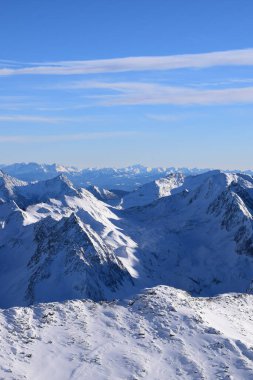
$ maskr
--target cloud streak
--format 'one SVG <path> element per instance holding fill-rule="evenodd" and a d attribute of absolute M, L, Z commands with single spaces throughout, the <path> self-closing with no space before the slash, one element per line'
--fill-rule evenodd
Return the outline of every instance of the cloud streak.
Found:
<path fill-rule="evenodd" d="M 97 60 L 69 61 L 34 63 L 23 64 L 17 63 L 17 67 L 13 62 L 1 61 L 0 72 L 0 76 L 23 75 L 73 75 L 88 74 L 105 73 L 124 72 L 147 71 L 169 70 L 193 68 L 199 69 L 217 66 L 253 66 L 253 48 L 248 49 L 234 50 L 213 52 L 197 54 L 189 54 L 165 56 L 130 57 L 109 59 Z"/>
<path fill-rule="evenodd" d="M 94 116 L 71 117 L 52 117 L 32 115 L 22 115 L 15 114 L 11 115 L 0 115 L 0 123 L 2 122 L 6 123 L 10 122 L 21 123 L 31 123 L 52 124 L 73 123 L 77 123 L 92 122 L 97 121 L 100 119 L 98 117 Z"/>
<path fill-rule="evenodd" d="M 110 106 L 121 105 L 154 105 L 158 104 L 179 105 L 223 105 L 234 104 L 253 103 L 253 87 L 243 88 L 224 89 L 214 90 L 198 90 L 186 88 L 172 87 L 164 87 L 160 86 L 154 90 L 146 93 L 146 91 L 127 94 L 112 98 L 103 102 L 103 105 Z"/>
<path fill-rule="evenodd" d="M 71 142 L 89 140 L 94 140 L 116 138 L 129 137 L 133 136 L 138 133 L 134 131 L 118 131 L 116 132 L 101 132 L 81 133 L 77 134 L 45 135 L 40 136 L 30 135 L 0 135 L 0 143 L 15 143 L 19 144 L 36 143 L 43 143 L 66 142 Z"/>
<path fill-rule="evenodd" d="M 108 93 L 103 95 L 99 94 L 97 97 L 98 105 L 108 106 L 139 105 L 156 105 L 160 104 L 177 105 L 218 105 L 250 103 L 253 103 L 253 87 L 242 87 L 219 89 L 206 89 L 186 87 L 167 86 L 153 83 L 131 82 L 104 82 L 80 81 L 80 82 L 69 84 L 65 88 L 76 90 L 85 89 L 107 89 Z"/>
<path fill-rule="evenodd" d="M 12 122 L 39 123 L 53 124 L 57 124 L 63 121 L 67 121 L 63 118 L 41 116 L 25 115 L 0 115 L 0 122 Z"/>

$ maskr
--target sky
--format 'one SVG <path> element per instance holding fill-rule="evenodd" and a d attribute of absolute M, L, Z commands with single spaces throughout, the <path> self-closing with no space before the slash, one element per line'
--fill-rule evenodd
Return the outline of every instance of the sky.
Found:
<path fill-rule="evenodd" d="M 151 167 L 164 166 L 234 169 L 253 169 L 253 25 L 252 20 L 253 0 L 112 0 L 1 0 L 0 23 L 0 163 L 26 162 L 55 163 L 80 167 L 121 167 L 138 163 Z"/>

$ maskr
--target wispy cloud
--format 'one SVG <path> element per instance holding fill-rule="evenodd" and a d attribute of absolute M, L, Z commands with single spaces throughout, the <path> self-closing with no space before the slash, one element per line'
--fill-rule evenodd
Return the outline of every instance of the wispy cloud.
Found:
<path fill-rule="evenodd" d="M 130 82 L 111 82 L 81 81 L 79 82 L 66 85 L 66 88 L 79 89 L 106 89 L 110 92 L 100 95 L 102 94 L 97 95 L 98 104 L 103 106 L 130 105 L 154 105 L 158 104 L 181 105 L 211 105 L 228 104 L 253 103 L 253 87 L 243 87 L 216 89 L 208 89 L 185 87 L 170 86 L 152 83 Z M 112 91 L 114 91 L 118 93 L 113 95 Z"/>
<path fill-rule="evenodd" d="M 94 116 L 71 117 L 49 117 L 45 116 L 27 115 L 22 115 L 14 114 L 12 115 L 0 115 L 0 123 L 3 122 L 28 123 L 56 124 L 69 123 L 79 123 L 95 121 L 99 120 L 98 117 Z"/>
<path fill-rule="evenodd" d="M 14 62 L 1 61 L 0 68 L 0 75 L 4 76 L 17 75 L 74 75 L 85 74 L 106 73 L 136 71 L 146 71 L 169 70 L 187 68 L 206 68 L 216 66 L 253 66 L 253 48 L 248 49 L 234 50 L 213 52 L 198 54 L 189 54 L 165 56 L 131 57 L 99 60 L 67 61 L 24 64 L 17 62 L 16 66 Z"/>
<path fill-rule="evenodd" d="M 0 135 L 0 143 L 16 143 L 20 144 L 33 143 L 43 143 L 66 142 L 75 141 L 92 140 L 107 139 L 114 138 L 129 137 L 133 136 L 138 133 L 134 131 L 117 131 L 115 132 L 97 132 L 73 134 L 49 135 L 36 136 L 34 135 Z"/>
<path fill-rule="evenodd" d="M 253 103 L 253 87 L 243 88 L 224 89 L 214 90 L 198 90 L 186 88 L 172 87 L 165 87 L 159 86 L 159 88 L 154 89 L 154 91 L 148 93 L 146 92 L 131 94 L 127 94 L 104 101 L 104 105 L 112 106 L 113 105 L 152 105 L 159 104 L 182 105 L 211 105 Z"/>
<path fill-rule="evenodd" d="M 50 117 L 43 116 L 23 115 L 0 115 L 0 122 L 20 122 L 37 123 L 56 124 L 57 124 L 65 119 Z"/>
<path fill-rule="evenodd" d="M 191 86 L 194 87 L 219 87 L 223 86 L 240 85 L 245 85 L 252 84 L 253 82 L 253 78 L 232 78 L 225 80 L 213 81 L 209 81 L 195 82 L 191 83 Z"/>

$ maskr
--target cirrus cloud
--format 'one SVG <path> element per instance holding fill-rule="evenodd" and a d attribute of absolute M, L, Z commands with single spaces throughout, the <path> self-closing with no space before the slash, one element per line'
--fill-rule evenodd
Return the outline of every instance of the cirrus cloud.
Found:
<path fill-rule="evenodd" d="M 89 60 L 63 61 L 53 62 L 29 63 L 25 64 L 19 62 L 15 63 L 11 61 L 0 61 L 0 76 L 23 75 L 72 75 L 121 72 L 147 71 L 170 70 L 178 69 L 195 68 L 199 69 L 217 66 L 253 66 L 253 48 L 236 50 L 220 51 L 196 54 L 188 54 L 164 56 L 155 56 L 131 57 L 107 59 Z"/>
<path fill-rule="evenodd" d="M 108 82 L 86 81 L 80 81 L 61 86 L 62 89 L 66 88 L 74 90 L 99 89 L 108 90 L 108 93 L 95 95 L 92 95 L 92 99 L 97 98 L 98 105 L 108 106 L 141 105 L 156 105 L 160 104 L 177 105 L 208 105 L 253 103 L 253 87 L 243 87 L 215 89 L 207 89 L 187 87 L 182 87 L 163 85 L 154 83 L 132 82 Z M 111 93 L 116 91 L 116 94 Z"/>

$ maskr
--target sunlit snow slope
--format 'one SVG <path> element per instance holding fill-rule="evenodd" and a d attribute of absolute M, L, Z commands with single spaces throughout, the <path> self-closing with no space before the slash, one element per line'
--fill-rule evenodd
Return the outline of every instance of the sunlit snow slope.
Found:
<path fill-rule="evenodd" d="M 193 298 L 182 291 L 162 286 L 151 289 L 127 301 L 95 303 L 91 301 L 69 301 L 65 303 L 40 304 L 29 308 L 13 308 L 0 312 L 1 341 L 0 364 L 0 377 L 4 379 L 34 379 L 38 380 L 51 379 L 57 380 L 98 379 L 104 380 L 113 379 L 141 379 L 158 380 L 191 379 L 195 380 L 202 379 L 210 380 L 219 379 L 249 380 L 253 378 L 253 352 L 252 348 L 253 336 L 253 323 L 252 319 L 253 305 L 253 295 L 228 295 L 215 298 Z"/>

